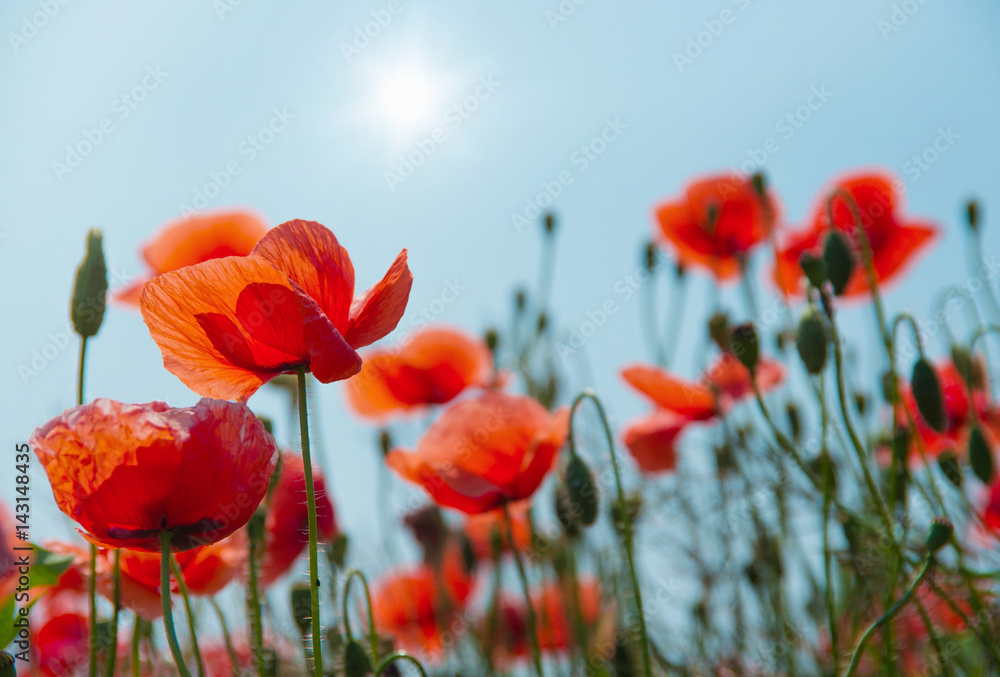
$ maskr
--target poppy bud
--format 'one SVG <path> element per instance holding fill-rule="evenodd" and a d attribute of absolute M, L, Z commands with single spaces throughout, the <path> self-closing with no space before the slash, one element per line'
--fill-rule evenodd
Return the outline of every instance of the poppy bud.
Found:
<path fill-rule="evenodd" d="M 983 388 L 983 374 L 978 361 L 974 359 L 969 350 L 963 346 L 955 344 L 951 348 L 951 355 L 952 361 L 956 369 L 963 379 L 970 390 L 977 390 Z"/>
<path fill-rule="evenodd" d="M 102 236 L 99 230 L 92 230 L 88 233 L 86 255 L 77 270 L 71 304 L 71 317 L 76 333 L 84 338 L 96 335 L 103 321 L 108 287 L 107 274 L 102 245 Z"/>
<path fill-rule="evenodd" d="M 393 446 L 393 441 L 391 433 L 388 429 L 383 429 L 379 431 L 379 443 L 382 454 L 385 456 L 390 452 Z"/>
<path fill-rule="evenodd" d="M 570 504 L 582 526 L 589 526 L 596 520 L 598 509 L 598 493 L 594 477 L 591 471 L 578 454 L 573 453 L 565 469 L 564 480 Z"/>
<path fill-rule="evenodd" d="M 810 252 L 804 252 L 801 256 L 799 262 L 800 267 L 813 287 L 822 288 L 823 284 L 827 279 L 827 273 L 825 264 L 823 259 Z"/>
<path fill-rule="evenodd" d="M 729 349 L 729 343 L 730 333 L 728 316 L 722 312 L 717 312 L 709 319 L 709 328 L 710 336 L 723 352 Z"/>
<path fill-rule="evenodd" d="M 828 341 L 827 330 L 821 315 L 814 307 L 810 306 L 802 313 L 796 334 L 796 348 L 808 372 L 815 375 L 823 371 L 827 359 Z"/>
<path fill-rule="evenodd" d="M 962 485 L 963 479 L 961 468 L 957 456 L 954 451 L 949 449 L 942 452 L 938 457 L 937 462 L 941 471 L 948 480 L 959 489 Z"/>
<path fill-rule="evenodd" d="M 546 234 L 553 234 L 555 227 L 555 217 L 553 213 L 549 212 L 544 215 L 544 230 Z"/>
<path fill-rule="evenodd" d="M 0 677 L 16 677 L 16 670 L 14 666 L 14 662 L 15 660 L 11 654 L 4 651 L 0 651 Z"/>
<path fill-rule="evenodd" d="M 764 201 L 766 198 L 766 176 L 761 172 L 755 172 L 751 178 L 752 185 L 758 197 Z"/>
<path fill-rule="evenodd" d="M 308 584 L 299 582 L 293 585 L 290 591 L 290 601 L 293 617 L 296 625 L 300 633 L 304 636 L 310 632 L 311 626 L 311 593 Z"/>
<path fill-rule="evenodd" d="M 864 393 L 858 392 L 853 394 L 854 403 L 859 415 L 863 417 L 865 416 L 867 409 L 867 398 Z"/>
<path fill-rule="evenodd" d="M 546 312 L 540 312 L 538 317 L 537 328 L 537 332 L 539 336 L 544 332 L 548 325 L 548 317 Z"/>
<path fill-rule="evenodd" d="M 893 432 L 890 444 L 892 456 L 892 462 L 898 466 L 905 466 L 909 452 L 911 439 L 910 431 L 908 427 L 902 426 L 897 426 Z"/>
<path fill-rule="evenodd" d="M 463 532 L 458 535 L 459 544 L 462 557 L 463 568 L 466 574 L 471 575 L 475 570 L 477 565 L 477 561 L 474 548 L 471 541 L 467 535 Z"/>
<path fill-rule="evenodd" d="M 843 234 L 838 231 L 831 231 L 825 240 L 822 258 L 835 295 L 841 295 L 846 287 L 853 271 L 855 263 L 847 241 Z"/>
<path fill-rule="evenodd" d="M 330 545 L 330 553 L 329 557 L 333 564 L 339 568 L 343 568 L 345 563 L 349 543 L 347 535 L 338 533 Z"/>
<path fill-rule="evenodd" d="M 994 474 L 994 462 L 992 452 L 979 425 L 972 426 L 969 438 L 969 461 L 973 471 L 980 480 L 985 484 L 991 484 Z"/>
<path fill-rule="evenodd" d="M 422 550 L 425 563 L 436 565 L 440 560 L 448 533 L 440 508 L 434 504 L 428 504 L 407 514 L 403 518 L 403 523 L 411 532 Z"/>
<path fill-rule="evenodd" d="M 966 205 L 966 216 L 968 225 L 972 231 L 976 231 L 980 222 L 980 207 L 978 202 L 974 199 L 968 201 Z"/>
<path fill-rule="evenodd" d="M 938 432 L 944 432 L 946 424 L 946 419 L 942 395 L 938 379 L 933 367 L 926 359 L 921 357 L 914 366 L 911 382 L 911 390 L 919 412 L 924 421 L 934 430 Z"/>
<path fill-rule="evenodd" d="M 644 262 L 646 270 L 651 273 L 656 269 L 658 249 L 656 243 L 651 241 L 645 245 L 644 252 Z"/>
<path fill-rule="evenodd" d="M 499 335 L 496 329 L 490 328 L 485 331 L 484 336 L 484 340 L 490 352 L 495 354 L 499 344 Z"/>
<path fill-rule="evenodd" d="M 636 522 L 640 514 L 642 503 L 642 496 L 638 492 L 634 492 L 627 495 L 625 501 L 625 509 L 631 526 L 634 532 Z M 624 528 L 623 515 L 620 502 L 616 500 L 612 502 L 610 509 L 610 513 L 612 521 L 617 531 L 621 533 Z"/>
<path fill-rule="evenodd" d="M 747 322 L 733 328 L 730 334 L 730 350 L 750 372 L 754 374 L 759 358 L 759 341 L 757 332 L 752 322 Z"/>
<path fill-rule="evenodd" d="M 344 654 L 344 673 L 345 677 L 364 677 L 374 671 L 370 658 L 360 643 L 352 639 L 346 643 Z"/>
<path fill-rule="evenodd" d="M 881 378 L 882 392 L 884 400 L 889 404 L 895 404 L 897 395 L 897 388 L 898 380 L 893 370 L 891 369 L 884 372 Z"/>
<path fill-rule="evenodd" d="M 926 546 L 931 554 L 934 554 L 949 542 L 954 532 L 954 528 L 951 522 L 944 518 L 937 518 L 932 521 L 926 542 Z"/>
<path fill-rule="evenodd" d="M 801 433 L 801 423 L 798 409 L 794 403 L 789 402 L 786 408 L 786 413 L 789 425 L 789 427 L 793 441 L 799 441 Z"/>
<path fill-rule="evenodd" d="M 819 480 L 825 484 L 826 480 L 826 471 L 830 473 L 829 481 L 831 490 L 835 492 L 837 485 L 837 474 L 835 465 L 832 459 L 827 455 L 820 454 L 813 459 L 809 464 L 814 474 Z"/>
<path fill-rule="evenodd" d="M 685 277 L 686 271 L 685 265 L 682 262 L 678 261 L 675 264 L 675 276 L 678 281 L 682 280 Z"/>
<path fill-rule="evenodd" d="M 522 289 L 518 289 L 515 294 L 515 309 L 519 314 L 525 310 L 526 304 L 526 292 Z"/>
<path fill-rule="evenodd" d="M 574 510 L 570 499 L 568 490 L 565 485 L 561 484 L 556 487 L 554 494 L 554 502 L 555 512 L 558 520 L 563 529 L 568 536 L 573 537 L 579 535 L 579 520 Z"/>

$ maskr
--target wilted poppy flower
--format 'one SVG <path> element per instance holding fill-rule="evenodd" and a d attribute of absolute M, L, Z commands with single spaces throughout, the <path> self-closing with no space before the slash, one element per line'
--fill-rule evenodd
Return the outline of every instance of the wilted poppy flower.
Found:
<path fill-rule="evenodd" d="M 373 618 L 377 632 L 394 637 L 404 650 L 417 652 L 433 658 L 444 649 L 443 634 L 456 620 L 472 590 L 472 580 L 465 570 L 459 553 L 455 550 L 448 550 L 438 572 L 424 564 L 412 570 L 390 573 L 374 584 L 371 589 Z"/>
<path fill-rule="evenodd" d="M 747 256 L 753 247 L 766 237 L 771 224 L 776 217 L 774 199 L 769 196 L 769 207 L 765 206 L 749 178 L 736 175 L 717 175 L 704 178 L 689 184 L 680 198 L 660 205 L 655 212 L 661 235 L 669 242 L 681 264 L 699 266 L 712 272 L 717 279 L 724 281 L 739 274 L 741 260 Z"/>
<path fill-rule="evenodd" d="M 149 273 L 141 276 L 131 284 L 114 295 L 115 300 L 138 307 L 142 291 L 146 282 L 157 275 L 216 258 L 248 255 L 258 241 L 267 231 L 267 227 L 262 220 L 250 212 L 238 210 L 234 211 L 222 211 L 196 215 L 169 223 L 143 246 L 142 255 L 150 269 Z"/>
<path fill-rule="evenodd" d="M 492 560 L 494 555 L 494 542 L 500 546 L 500 553 L 510 552 L 510 540 L 504 515 L 501 509 L 490 511 L 468 516 L 464 526 L 464 532 L 469 541 L 477 560 L 486 561 Z M 532 547 L 532 529 L 529 514 L 531 503 L 526 500 L 513 503 L 509 506 L 514 545 L 520 552 L 529 552 Z"/>
<path fill-rule="evenodd" d="M 672 412 L 661 410 L 643 417 L 627 425 L 623 433 L 623 441 L 639 467 L 647 473 L 669 472 L 676 468 L 676 451 L 675 446 L 677 439 L 691 421 Z"/>
<path fill-rule="evenodd" d="M 306 367 L 323 384 L 347 378 L 359 372 L 362 358 L 354 351 L 381 338 L 395 328 L 405 309 L 412 281 L 405 249 L 399 254 L 383 279 L 362 295 L 354 299 L 354 269 L 347 252 L 328 229 L 316 222 L 293 220 L 271 229 L 247 256 L 214 259 L 158 276 L 146 284 L 141 301 L 142 316 L 163 356 L 164 366 L 201 396 L 246 400 L 262 385 L 278 375 Z"/>
<path fill-rule="evenodd" d="M 440 506 L 454 508 L 470 514 L 485 512 L 506 503 L 530 497 L 542 482 L 568 433 L 569 412 L 565 407 L 552 415 L 532 398 L 491 391 L 452 406 L 427 430 L 413 453 L 394 448 L 386 457 L 387 464 L 406 479 L 423 487 Z"/>
<path fill-rule="evenodd" d="M 451 328 L 435 327 L 413 334 L 402 347 L 394 350 L 375 350 L 364 355 L 364 366 L 360 372 L 347 381 L 347 401 L 360 416 L 381 418 L 394 412 L 411 410 L 422 406 L 448 403 L 468 387 L 487 387 L 492 377 L 493 367 L 490 351 L 482 340 Z"/>
<path fill-rule="evenodd" d="M 889 282 L 898 276 L 919 252 L 935 238 L 938 232 L 936 227 L 924 221 L 904 219 L 900 214 L 901 197 L 894 186 L 899 182 L 890 175 L 882 173 L 865 173 L 845 177 L 824 193 L 814 212 L 810 225 L 796 233 L 790 234 L 778 255 L 774 276 L 775 282 L 784 293 L 794 295 L 803 294 L 803 274 L 799 266 L 799 259 L 804 252 L 820 253 L 827 234 L 831 231 L 828 203 L 834 190 L 844 190 L 856 202 L 862 226 L 870 243 L 877 280 L 880 285 Z M 844 292 L 845 296 L 862 296 L 870 293 L 867 274 L 860 258 L 859 244 L 855 235 L 855 222 L 848 204 L 842 196 L 834 199 L 832 227 L 844 234 L 855 253 L 856 264 Z"/>
<path fill-rule="evenodd" d="M 260 585 L 269 586 L 289 570 L 308 543 L 308 520 L 304 464 L 301 456 L 288 452 L 282 452 L 280 476 L 270 497 L 265 525 L 264 551 L 259 574 Z M 316 503 L 318 533 L 321 540 L 331 540 L 338 534 L 333 504 L 328 494 L 322 474 L 313 468 L 313 481 Z"/>
<path fill-rule="evenodd" d="M 245 405 L 205 399 L 188 408 L 171 408 L 161 402 L 130 405 L 101 398 L 90 404 L 74 407 L 36 430 L 30 441 L 48 475 L 58 507 L 81 525 L 84 536 L 100 547 L 160 551 L 159 533 L 170 532 L 172 549 L 177 552 L 221 540 L 245 524 L 264 496 L 277 456 L 274 441 L 254 414 Z"/>

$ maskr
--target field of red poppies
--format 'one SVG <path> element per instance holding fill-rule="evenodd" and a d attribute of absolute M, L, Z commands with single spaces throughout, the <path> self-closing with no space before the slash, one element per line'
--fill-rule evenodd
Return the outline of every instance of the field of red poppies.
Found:
<path fill-rule="evenodd" d="M 392 342 L 413 285 L 405 242 L 380 281 L 358 288 L 351 257 L 331 229 L 315 221 L 293 220 L 270 227 L 247 210 L 214 211 L 171 223 L 151 235 L 142 251 L 149 274 L 110 293 L 102 234 L 86 233 L 84 255 L 65 300 L 79 341 L 78 404 L 49 421 L 36 421 L 0 505 L 0 675 L 537 675 L 993 675 L 1000 671 L 1000 622 L 997 617 L 1000 408 L 992 395 L 989 345 L 1000 331 L 994 282 L 944 288 L 931 315 L 886 314 L 882 290 L 915 271 L 944 228 L 908 210 L 898 178 L 885 171 L 855 170 L 819 188 L 804 227 L 787 224 L 778 193 L 762 173 L 699 176 L 656 205 L 642 273 L 672 290 L 667 311 L 650 283 L 642 319 L 649 354 L 620 356 L 620 377 L 649 408 L 646 416 L 618 425 L 599 391 L 571 391 L 555 357 L 562 348 L 547 290 L 562 224 L 551 212 L 535 224 L 543 250 L 540 288 L 516 293 L 511 322 L 487 328 L 429 324 Z M 357 568 L 351 545 L 361 535 L 341 532 L 318 458 L 324 452 L 310 426 L 311 400 L 323 388 L 342 388 L 346 405 L 379 439 L 385 484 L 414 487 L 419 501 L 380 516 L 380 526 L 410 546 L 381 572 Z M 107 304 L 138 311 L 169 372 L 202 399 L 192 407 L 113 401 L 88 390 L 89 347 L 99 341 Z M 41 465 L 56 503 L 82 538 L 58 541 L 28 530 L 28 467 Z M 694 277 L 743 290 L 743 306 L 684 307 L 684 286 Z M 255 413 L 254 394 L 265 387 L 280 395 L 297 415 L 297 433 L 277 440 L 271 422 Z M 982 280 L 980 206 L 969 201 L 954 229 L 967 239 L 969 279 Z M 681 331 L 700 336 L 704 366 L 674 363 Z M 874 342 L 840 320 L 843 308 L 863 309 L 874 325 Z M 698 583 L 693 590 L 664 584 L 666 568 L 687 570 Z M 874 345 L 877 370 L 859 371 L 852 356 Z M 349 476 L 354 468 L 341 459 L 325 470 Z M 751 275 L 751 258 L 766 275 Z"/>

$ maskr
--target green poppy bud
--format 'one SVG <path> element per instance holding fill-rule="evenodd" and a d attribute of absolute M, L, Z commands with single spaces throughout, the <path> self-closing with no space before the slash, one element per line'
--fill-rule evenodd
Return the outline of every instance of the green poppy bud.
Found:
<path fill-rule="evenodd" d="M 845 289 L 853 271 L 855 263 L 853 256 L 845 236 L 835 229 L 828 234 L 824 243 L 822 258 L 835 295 L 841 295 Z"/>
<path fill-rule="evenodd" d="M 799 259 L 799 264 L 806 276 L 810 284 L 820 290 L 828 278 L 825 264 L 822 258 L 810 252 L 804 252 Z"/>
<path fill-rule="evenodd" d="M 391 433 L 388 429 L 383 429 L 379 431 L 379 446 L 383 456 L 386 456 L 391 450 L 393 446 L 393 441 Z"/>
<path fill-rule="evenodd" d="M 730 337 L 730 350 L 753 375 L 759 359 L 759 342 L 758 335 L 753 323 L 747 322 L 733 328 Z"/>
<path fill-rule="evenodd" d="M 565 469 L 564 481 L 571 507 L 574 511 L 580 525 L 587 526 L 593 524 L 596 519 L 598 511 L 598 492 L 594 477 L 590 469 L 578 455 L 574 453 L 570 458 Z"/>
<path fill-rule="evenodd" d="M 16 677 L 15 658 L 9 653 L 4 651 L 0 651 L 0 677 Z"/>
<path fill-rule="evenodd" d="M 490 352 L 495 354 L 499 344 L 499 335 L 496 329 L 490 327 L 484 334 L 484 340 Z"/>
<path fill-rule="evenodd" d="M 721 350 L 726 351 L 729 347 L 730 332 L 728 316 L 724 313 L 718 312 L 713 314 L 709 321 L 709 330 L 710 336 L 714 342 L 718 345 Z"/>
<path fill-rule="evenodd" d="M 955 452 L 949 449 L 944 451 L 938 456 L 937 461 L 939 467 L 943 475 L 954 485 L 960 488 L 962 485 L 963 479 L 961 467 Z"/>
<path fill-rule="evenodd" d="M 993 455 L 989 445 L 980 427 L 975 424 L 970 432 L 969 441 L 969 462 L 975 475 L 985 484 L 991 484 L 995 472 Z"/>
<path fill-rule="evenodd" d="M 553 213 L 549 212 L 544 215 L 544 230 L 546 234 L 553 234 L 555 227 L 555 217 Z"/>
<path fill-rule="evenodd" d="M 974 199 L 968 201 L 966 205 L 966 216 L 967 222 L 971 230 L 976 231 L 978 228 L 980 221 L 980 207 L 978 202 Z"/>
<path fill-rule="evenodd" d="M 367 653 L 360 643 L 353 639 L 347 642 L 344 652 L 344 671 L 345 677 L 364 677 L 374 671 L 371 661 Z"/>
<path fill-rule="evenodd" d="M 311 617 L 312 613 L 311 604 L 311 593 L 308 584 L 299 582 L 294 584 L 290 591 L 290 600 L 293 617 L 296 625 L 303 637 L 311 631 Z"/>
<path fill-rule="evenodd" d="M 807 370 L 811 374 L 818 374 L 823 371 L 827 359 L 828 343 L 828 336 L 825 324 L 821 315 L 814 307 L 810 306 L 805 310 L 800 319 L 796 334 L 796 349 Z"/>
<path fill-rule="evenodd" d="M 71 316 L 75 331 L 84 339 L 96 335 L 103 321 L 108 287 L 107 272 L 103 251 L 101 233 L 97 230 L 92 230 L 88 233 L 86 253 L 83 261 L 77 270 L 71 304 Z"/>
<path fill-rule="evenodd" d="M 942 395 L 938 379 L 934 368 L 926 359 L 921 357 L 914 365 L 911 382 L 911 390 L 920 415 L 931 428 L 938 432 L 944 432 L 946 425 L 946 418 Z"/>
<path fill-rule="evenodd" d="M 944 518 L 937 518 L 932 521 L 926 542 L 926 546 L 931 554 L 936 553 L 949 542 L 954 532 L 954 528 L 951 522 Z"/>
<path fill-rule="evenodd" d="M 343 568 L 345 564 L 349 543 L 348 536 L 338 533 L 330 545 L 330 559 L 338 568 Z"/>
<path fill-rule="evenodd" d="M 519 315 L 521 313 L 526 309 L 526 291 L 522 289 L 518 289 L 515 294 L 515 308 Z"/>
<path fill-rule="evenodd" d="M 579 520 L 574 510 L 570 499 L 568 490 L 565 485 L 561 484 L 556 487 L 554 494 L 554 502 L 555 512 L 558 520 L 563 529 L 568 536 L 574 537 L 579 534 Z"/>

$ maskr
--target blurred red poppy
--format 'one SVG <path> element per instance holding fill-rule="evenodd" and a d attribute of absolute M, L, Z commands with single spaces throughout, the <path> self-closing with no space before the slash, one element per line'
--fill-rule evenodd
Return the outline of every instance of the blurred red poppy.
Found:
<path fill-rule="evenodd" d="M 128 405 L 103 398 L 71 409 L 34 431 L 30 442 L 47 472 L 58 507 L 81 526 L 85 538 L 102 547 L 159 551 L 161 531 L 171 532 L 171 549 L 181 551 L 219 541 L 245 524 L 264 496 L 277 456 L 274 441 L 254 414 L 243 404 L 203 399 L 190 408 L 171 408 L 162 402 Z"/>
<path fill-rule="evenodd" d="M 253 213 L 243 210 L 206 213 L 171 222 L 164 227 L 149 241 L 143 246 L 142 255 L 150 269 L 149 273 L 141 276 L 131 284 L 114 295 L 114 300 L 138 307 L 142 291 L 146 282 L 157 275 L 216 258 L 248 255 L 258 241 L 267 231 L 267 225 Z"/>
<path fill-rule="evenodd" d="M 265 534 L 264 551 L 259 575 L 260 585 L 269 586 L 289 570 L 308 543 L 308 520 L 304 466 L 302 456 L 288 452 L 282 452 L 281 459 L 280 475 L 270 496 L 265 524 Z M 338 532 L 333 504 L 328 494 L 322 474 L 314 467 L 313 480 L 316 502 L 318 534 L 321 540 L 331 541 Z"/>
<path fill-rule="evenodd" d="M 502 509 L 490 511 L 468 516 L 464 526 L 464 533 L 473 549 L 476 559 L 482 561 L 492 561 L 494 554 L 494 543 L 500 546 L 499 553 L 511 552 L 510 540 Z M 532 547 L 532 529 L 529 514 L 531 503 L 526 500 L 513 503 L 509 506 L 514 544 L 520 552 L 529 552 Z"/>
<path fill-rule="evenodd" d="M 551 414 L 532 398 L 491 391 L 451 406 L 427 430 L 413 453 L 394 448 L 386 457 L 387 464 L 406 479 L 423 487 L 440 506 L 454 508 L 470 514 L 485 512 L 509 502 L 530 498 L 551 468 L 556 454 L 568 435 L 569 410 L 565 408 Z"/>
<path fill-rule="evenodd" d="M 398 350 L 374 350 L 364 355 L 364 366 L 360 372 L 347 381 L 347 401 L 358 415 L 371 418 L 381 418 L 398 411 L 408 411 L 422 406 L 447 403 L 469 387 L 488 387 L 493 373 L 492 355 L 484 342 L 461 331 L 445 327 L 434 327 L 417 332 Z"/>
<path fill-rule="evenodd" d="M 671 412 L 660 410 L 627 424 L 623 434 L 623 440 L 640 469 L 647 473 L 672 472 L 676 466 L 676 441 L 686 427 L 690 420 Z"/>
<path fill-rule="evenodd" d="M 372 611 L 376 630 L 395 638 L 404 650 L 416 652 L 432 658 L 437 657 L 445 647 L 444 634 L 458 617 L 472 590 L 472 580 L 464 568 L 460 555 L 455 549 L 447 551 L 439 572 L 423 564 L 415 569 L 388 574 L 371 587 Z"/>
<path fill-rule="evenodd" d="M 804 293 L 803 274 L 799 266 L 799 259 L 804 252 L 820 253 L 827 234 L 831 228 L 828 203 L 833 191 L 842 190 L 851 196 L 856 203 L 863 229 L 870 243 L 877 280 L 880 285 L 890 282 L 902 273 L 916 255 L 936 238 L 939 229 L 925 221 L 903 219 L 900 215 L 901 194 L 896 190 L 901 181 L 886 173 L 859 173 L 839 179 L 830 190 L 825 191 L 814 212 L 810 225 L 800 231 L 789 234 L 779 254 L 773 276 L 780 290 L 789 295 L 800 295 Z M 870 293 L 867 275 L 857 253 L 859 244 L 855 235 L 855 222 L 848 204 L 842 196 L 834 199 L 832 227 L 844 234 L 855 251 L 857 262 L 844 292 L 844 296 L 864 296 Z"/>
<path fill-rule="evenodd" d="M 764 204 L 749 178 L 737 175 L 715 175 L 698 180 L 688 185 L 680 198 L 660 205 L 655 212 L 661 235 L 670 243 L 679 263 L 688 266 L 697 266 L 708 270 L 720 281 L 735 277 L 740 272 L 740 263 L 758 243 L 767 237 L 769 229 L 776 218 L 776 202 L 772 196 L 768 196 L 769 206 Z"/>
<path fill-rule="evenodd" d="M 89 623 L 86 615 L 79 613 L 64 613 L 50 618 L 34 633 L 31 642 L 34 664 L 40 674 L 46 677 L 61 677 L 78 674 L 87 667 L 89 659 Z"/>
<path fill-rule="evenodd" d="M 280 374 L 306 367 L 323 384 L 347 378 L 359 372 L 362 360 L 355 351 L 385 336 L 396 326 L 406 306 L 412 281 L 405 250 L 401 251 L 383 279 L 360 297 L 354 298 L 354 269 L 349 257 L 332 232 L 317 222 L 297 220 L 286 222 L 269 231 L 247 256 L 214 259 L 158 276 L 146 284 L 140 303 L 144 320 L 161 351 L 165 367 L 200 396 L 246 400 L 262 385 Z"/>

